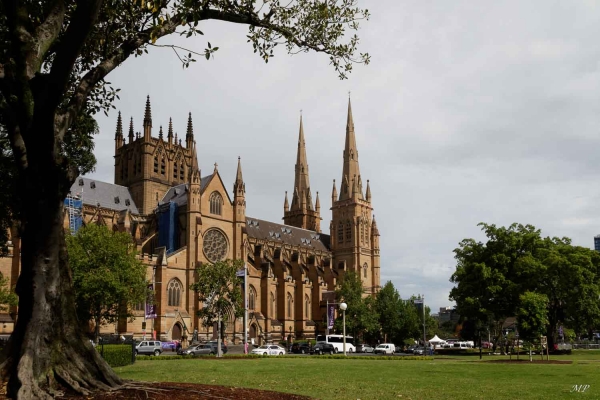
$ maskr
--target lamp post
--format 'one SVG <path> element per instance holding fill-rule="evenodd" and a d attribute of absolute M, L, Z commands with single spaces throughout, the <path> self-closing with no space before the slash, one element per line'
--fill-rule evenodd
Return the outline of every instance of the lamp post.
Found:
<path fill-rule="evenodd" d="M 346 355 L 346 336 L 345 317 L 345 311 L 347 308 L 347 304 L 344 302 L 342 302 L 339 306 L 339 307 L 342 311 L 343 315 L 343 353 L 345 357 Z"/>

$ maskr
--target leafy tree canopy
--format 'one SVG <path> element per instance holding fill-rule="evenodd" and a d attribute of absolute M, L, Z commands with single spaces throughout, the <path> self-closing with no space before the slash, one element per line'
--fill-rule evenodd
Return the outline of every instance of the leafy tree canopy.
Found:
<path fill-rule="evenodd" d="M 16 306 L 18 302 L 18 298 L 12 289 L 9 285 L 9 280 L 0 273 L 0 311 L 5 311 L 12 306 Z"/>
<path fill-rule="evenodd" d="M 338 283 L 336 289 L 336 298 L 339 303 L 344 302 L 347 304 L 346 317 L 346 334 L 354 335 L 354 337 L 362 336 L 371 337 L 379 335 L 379 331 L 378 316 L 373 297 L 363 297 L 364 289 L 360 275 L 351 271 L 346 273 Z M 335 322 L 336 331 L 342 332 L 342 313 L 340 312 L 338 317 Z"/>
<path fill-rule="evenodd" d="M 243 295 L 240 283 L 240 278 L 236 277 L 236 272 L 244 267 L 243 261 L 239 260 L 227 260 L 214 263 L 203 263 L 198 266 L 196 270 L 197 278 L 196 282 L 189 287 L 198 293 L 198 300 L 203 303 L 203 308 L 198 311 L 198 316 L 204 319 L 204 325 L 211 325 L 218 317 L 235 319 L 243 316 L 244 311 L 243 304 Z"/>
<path fill-rule="evenodd" d="M 97 328 L 101 325 L 117 322 L 119 318 L 132 317 L 132 309 L 134 305 L 145 302 L 147 294 L 146 268 L 136 256 L 135 247 L 130 236 L 126 233 L 110 231 L 107 227 L 91 224 L 80 228 L 76 235 L 67 237 L 67 242 L 70 265 L 73 271 L 73 278 L 77 310 L 79 321 L 87 327 L 88 321 L 94 321 Z"/>

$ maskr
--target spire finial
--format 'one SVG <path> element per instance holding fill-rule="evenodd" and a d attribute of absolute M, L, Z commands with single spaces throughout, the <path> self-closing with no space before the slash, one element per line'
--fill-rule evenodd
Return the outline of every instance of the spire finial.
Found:
<path fill-rule="evenodd" d="M 172 118 L 169 119 L 168 135 L 167 135 L 169 143 L 171 143 L 173 138 L 173 133 Z"/>
<path fill-rule="evenodd" d="M 191 148 L 194 140 L 193 137 L 193 131 L 192 116 L 191 112 L 189 112 L 187 128 L 186 139 L 186 146 L 187 148 Z"/>
<path fill-rule="evenodd" d="M 117 139 L 123 136 L 122 122 L 122 118 L 121 113 L 119 110 L 118 115 L 117 124 L 115 136 L 115 139 Z"/>
<path fill-rule="evenodd" d="M 144 126 L 152 126 L 151 106 L 150 101 L 150 97 L 148 94 L 145 108 L 144 119 Z"/>
<path fill-rule="evenodd" d="M 133 143 L 134 135 L 133 118 L 134 117 L 131 117 L 130 122 L 130 124 L 128 136 L 130 144 L 132 141 Z"/>
<path fill-rule="evenodd" d="M 162 141 L 163 137 L 163 129 L 161 124 L 159 132 L 159 139 L 161 139 Z"/>
<path fill-rule="evenodd" d="M 218 165 L 216 161 L 214 164 L 214 172 L 217 172 L 218 170 Z"/>

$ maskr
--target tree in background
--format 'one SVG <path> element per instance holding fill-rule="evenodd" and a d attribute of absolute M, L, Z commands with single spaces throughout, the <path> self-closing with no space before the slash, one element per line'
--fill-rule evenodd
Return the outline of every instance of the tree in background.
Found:
<path fill-rule="evenodd" d="M 496 336 L 493 343 L 497 343 L 501 335 L 501 328 L 506 318 L 514 316 L 520 295 L 524 290 L 524 286 L 530 283 L 527 280 L 539 266 L 539 261 L 535 257 L 536 250 L 543 245 L 539 230 L 530 225 L 513 224 L 507 228 L 479 223 L 488 239 L 486 243 L 478 242 L 473 239 L 464 239 L 454 251 L 457 262 L 456 269 L 449 280 L 455 284 L 450 293 L 450 299 L 456 302 L 457 310 L 461 317 L 474 323 L 478 321 L 494 321 Z"/>
<path fill-rule="evenodd" d="M 535 342 L 545 333 L 548 323 L 548 314 L 547 310 L 548 304 L 548 299 L 546 295 L 527 291 L 523 294 L 519 296 L 519 304 L 516 311 L 516 315 L 518 323 L 519 337 L 531 343 Z M 529 347 L 531 361 L 531 344 Z"/>
<path fill-rule="evenodd" d="M 355 338 L 367 336 L 367 337 L 378 336 L 380 327 L 378 323 L 378 316 L 375 302 L 373 298 L 369 297 L 362 297 L 365 292 L 360 275 L 352 271 L 344 274 L 343 278 L 339 280 L 335 291 L 337 303 L 345 302 L 348 307 L 346 311 L 346 334 L 352 334 Z M 343 331 L 342 320 L 342 314 L 340 313 L 335 322 L 335 329 L 339 332 Z"/>
<path fill-rule="evenodd" d="M 370 56 L 358 52 L 358 36 L 351 34 L 358 29 L 360 20 L 368 18 L 368 12 L 357 7 L 355 1 L 294 0 L 282 3 L 276 0 L 151 0 L 147 1 L 61 0 L 5 1 L 0 4 L 0 119 L 8 134 L 15 167 L 18 197 L 22 205 L 18 218 L 22 227 L 21 275 L 16 290 L 19 297 L 19 319 L 6 348 L 0 370 L 0 378 L 7 383 L 8 396 L 26 399 L 47 397 L 56 390 L 56 382 L 78 393 L 87 394 L 92 390 L 118 387 L 123 383 L 86 340 L 77 323 L 75 302 L 62 225 L 63 201 L 80 171 L 79 166 L 67 153 L 73 132 L 71 128 L 82 114 L 109 110 L 118 95 L 106 80 L 107 76 L 130 57 L 142 55 L 161 38 L 177 32 L 186 36 L 203 35 L 201 22 L 211 20 L 249 25 L 248 39 L 257 54 L 267 62 L 278 45 L 289 53 L 312 51 L 325 53 L 340 77 L 345 77 L 355 63 L 367 63 Z M 177 54 L 185 67 L 194 61 L 192 51 Z M 209 59 L 219 47 L 209 46 L 200 55 Z M 175 46 L 168 46 L 176 52 L 181 51 Z"/>
<path fill-rule="evenodd" d="M 98 338 L 100 326 L 116 323 L 122 318 L 133 318 L 132 309 L 137 304 L 144 303 L 147 296 L 146 268 L 136 256 L 135 246 L 130 235 L 123 232 L 112 232 L 107 227 L 91 224 L 80 228 L 75 236 L 67 236 L 67 245 L 70 266 L 73 272 L 73 285 L 75 296 L 77 315 L 83 329 L 89 331 L 89 322 L 93 320 L 95 328 L 95 338 Z"/>
<path fill-rule="evenodd" d="M 397 342 L 402 328 L 402 311 L 403 301 L 391 281 L 388 281 L 377 294 L 375 302 L 375 308 L 379 317 L 379 324 L 381 327 L 381 332 L 384 336 L 384 342 L 391 341 Z"/>
<path fill-rule="evenodd" d="M 223 321 L 228 317 L 232 319 L 231 323 L 244 315 L 243 296 L 239 278 L 237 277 L 236 272 L 244 267 L 244 263 L 242 260 L 227 260 L 217 262 L 212 264 L 208 263 L 199 265 L 196 270 L 197 281 L 189 287 L 198 293 L 198 300 L 203 303 L 203 308 L 198 311 L 198 316 L 203 319 L 204 326 L 211 326 L 217 321 L 219 331 L 217 351 L 219 357 L 221 354 L 221 343 L 223 332 Z"/>
<path fill-rule="evenodd" d="M 500 338 L 503 322 L 507 317 L 515 316 L 522 300 L 521 296 L 531 291 L 547 297 L 546 330 L 549 346 L 553 346 L 558 324 L 563 324 L 565 328 L 572 328 L 579 332 L 588 332 L 600 322 L 600 306 L 597 301 L 600 296 L 600 254 L 590 249 L 572 245 L 569 238 L 542 238 L 540 231 L 530 225 L 513 224 L 508 228 L 485 224 L 480 224 L 488 239 L 487 243 L 477 242 L 472 239 L 465 239 L 455 251 L 457 263 L 456 270 L 450 279 L 455 285 L 450 294 L 450 299 L 455 300 L 461 317 L 472 322 L 487 325 L 487 321 L 494 323 L 490 330 L 496 333 L 494 347 Z"/>

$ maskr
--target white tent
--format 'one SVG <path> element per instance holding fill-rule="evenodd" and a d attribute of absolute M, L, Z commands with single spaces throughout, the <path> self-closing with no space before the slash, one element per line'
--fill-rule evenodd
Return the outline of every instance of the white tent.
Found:
<path fill-rule="evenodd" d="M 434 344 L 438 344 L 444 342 L 446 342 L 445 341 L 441 339 L 436 335 L 428 341 L 430 342 L 428 343 Z"/>

